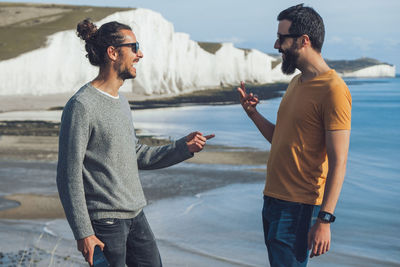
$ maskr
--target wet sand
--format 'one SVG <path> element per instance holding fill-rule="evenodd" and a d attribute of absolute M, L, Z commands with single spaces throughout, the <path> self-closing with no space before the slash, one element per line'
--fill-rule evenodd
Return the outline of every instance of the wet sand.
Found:
<path fill-rule="evenodd" d="M 263 175 L 258 175 L 254 177 L 250 175 L 245 175 L 241 172 L 231 170 L 217 171 L 212 168 L 212 164 L 238 166 L 247 166 L 249 173 L 257 170 L 262 173 L 268 156 L 268 151 L 256 151 L 250 148 L 237 148 L 209 145 L 201 152 L 185 162 L 192 164 L 204 164 L 204 170 L 191 171 L 190 168 L 172 168 L 152 171 L 152 176 L 146 175 L 147 171 L 141 172 L 143 186 L 147 198 L 150 203 L 154 201 L 169 197 L 193 195 L 205 191 L 233 183 L 263 181 Z M 53 165 L 52 169 L 55 180 L 58 148 L 58 136 L 26 136 L 16 135 L 14 136 L 0 136 L 0 162 L 13 162 L 13 167 L 25 167 L 29 161 L 30 168 L 36 165 L 40 167 L 41 162 Z M 31 219 L 64 218 L 64 214 L 57 194 L 46 195 L 34 194 L 13 194 L 5 196 L 3 201 L 19 202 L 20 206 L 0 211 L 0 219 Z M 141 142 L 151 145 L 161 145 L 169 141 L 146 137 L 142 137 Z M 209 177 L 209 179 L 196 179 L 196 172 L 203 172 L 202 177 Z M 168 179 L 156 178 L 168 175 L 181 178 Z M 162 172 L 162 175 L 157 176 L 157 172 Z M 5 167 L 11 164 L 4 163 Z M 183 175 L 186 171 L 189 175 Z"/>

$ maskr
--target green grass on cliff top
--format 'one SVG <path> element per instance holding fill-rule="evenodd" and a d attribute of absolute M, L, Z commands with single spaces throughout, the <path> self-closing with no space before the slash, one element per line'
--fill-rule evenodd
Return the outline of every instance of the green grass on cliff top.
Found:
<path fill-rule="evenodd" d="M 222 44 L 221 43 L 209 42 L 197 42 L 202 49 L 212 54 L 215 54 L 222 46 Z"/>
<path fill-rule="evenodd" d="M 0 8 L 7 7 L 27 7 L 50 8 L 58 8 L 68 10 L 67 12 L 51 15 L 41 17 L 37 17 L 18 22 L 13 24 L 0 27 L 0 60 L 4 60 L 13 58 L 23 53 L 45 46 L 46 42 L 48 36 L 54 33 L 65 30 L 76 29 L 76 24 L 86 18 L 90 18 L 94 21 L 98 21 L 115 12 L 131 10 L 133 8 L 119 8 L 105 7 L 83 6 L 58 5 L 50 4 L 34 4 L 12 3 L 5 3 L 0 3 Z M 42 22 L 41 21 L 46 21 L 47 18 L 49 22 Z"/>

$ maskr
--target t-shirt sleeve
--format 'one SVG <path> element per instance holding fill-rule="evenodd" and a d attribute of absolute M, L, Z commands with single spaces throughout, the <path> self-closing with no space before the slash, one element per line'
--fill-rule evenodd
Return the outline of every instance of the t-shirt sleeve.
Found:
<path fill-rule="evenodd" d="M 323 103 L 323 114 L 324 126 L 325 130 L 351 130 L 351 112 L 352 100 L 351 95 L 348 88 L 344 82 L 342 83 L 337 83 L 331 87 Z"/>

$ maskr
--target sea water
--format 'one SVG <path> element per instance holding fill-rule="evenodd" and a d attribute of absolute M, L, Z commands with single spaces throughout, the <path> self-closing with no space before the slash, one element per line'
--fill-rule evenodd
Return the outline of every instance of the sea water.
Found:
<path fill-rule="evenodd" d="M 351 138 L 346 177 L 336 211 L 337 220 L 332 226 L 332 243 L 331 250 L 328 254 L 310 261 L 310 266 L 339 266 L 400 266 L 400 85 L 400 79 L 347 79 L 353 101 Z M 188 250 L 236 264 L 247 264 L 251 266 L 264 266 L 266 262 L 266 252 L 263 243 L 262 227 L 260 214 L 261 210 L 263 184 L 249 184 L 247 185 L 233 185 L 192 197 L 162 201 L 148 207 L 148 212 L 153 222 L 155 231 L 161 239 Z M 255 149 L 269 149 L 268 144 L 245 114 L 239 105 L 213 106 L 174 108 L 157 111 L 146 110 L 134 112 L 135 121 L 137 126 L 152 133 L 161 133 L 173 136 L 183 135 L 193 130 L 201 130 L 204 134 L 215 133 L 217 137 L 209 143 L 223 144 L 233 146 L 249 146 Z M 264 100 L 259 106 L 259 111 L 274 123 L 280 99 Z"/>
<path fill-rule="evenodd" d="M 331 250 L 328 254 L 311 260 L 309 266 L 400 266 L 400 260 L 400 163 L 399 153 L 400 149 L 400 78 L 393 79 L 355 79 L 347 80 L 353 100 L 351 141 L 346 176 L 341 195 L 336 209 L 337 221 L 332 224 L 332 243 Z M 181 197 L 154 202 L 144 209 L 158 241 L 165 266 L 267 266 L 267 255 L 263 239 L 261 216 L 263 182 L 250 184 L 235 184 L 187 197 Z M 245 114 L 239 104 L 225 106 L 200 106 L 133 111 L 135 126 L 142 129 L 145 133 L 158 134 L 164 137 L 177 138 L 198 129 L 205 134 L 215 133 L 216 137 L 209 143 L 264 150 L 269 148 L 268 144 Z M 65 220 L 44 221 L 33 222 L 34 227 L 28 227 L 32 222 L 18 221 L 0 221 L 0 229 L 6 229 L 8 234 L 23 232 L 27 229 L 43 229 L 46 237 L 56 241 L 34 244 L 39 248 L 46 246 L 54 247 L 54 242 L 67 244 L 58 248 L 68 247 L 70 255 L 77 264 L 83 264 L 78 253 L 74 252 L 74 243 L 72 235 Z M 274 123 L 280 99 L 264 100 L 259 106 L 259 111 Z M 227 166 L 184 164 L 173 167 L 194 171 L 203 168 L 223 169 Z M 54 179 L 48 170 L 54 167 L 47 168 L 38 169 L 34 176 Z M 26 191 L 19 188 L 9 187 L 10 191 L 0 193 L 22 193 Z M 61 114 L 43 114 L 38 115 L 56 119 Z M 24 173 L 23 166 L 18 166 L 17 172 Z M 59 251 L 55 255 L 64 256 L 66 251 Z M 7 118 L 8 114 L 0 114 L 0 119 Z M 247 167 L 235 166 L 245 172 Z M 247 175 L 260 175 L 249 171 Z M 8 167 L 2 171 L 13 172 Z M 33 191 L 41 192 L 42 186 Z M 12 112 L 13 119 L 19 116 Z M 39 230 L 29 230 L 39 234 Z"/>

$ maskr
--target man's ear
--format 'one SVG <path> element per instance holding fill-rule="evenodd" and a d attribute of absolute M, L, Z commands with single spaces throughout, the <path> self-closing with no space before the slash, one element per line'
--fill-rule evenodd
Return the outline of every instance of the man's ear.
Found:
<path fill-rule="evenodd" d="M 309 36 L 307 35 L 302 35 L 301 38 L 301 45 L 302 47 L 311 46 L 311 42 Z"/>
<path fill-rule="evenodd" d="M 112 61 L 118 60 L 117 59 L 119 54 L 118 53 L 117 49 L 115 47 L 111 46 L 109 46 L 106 51 L 108 58 Z"/>

